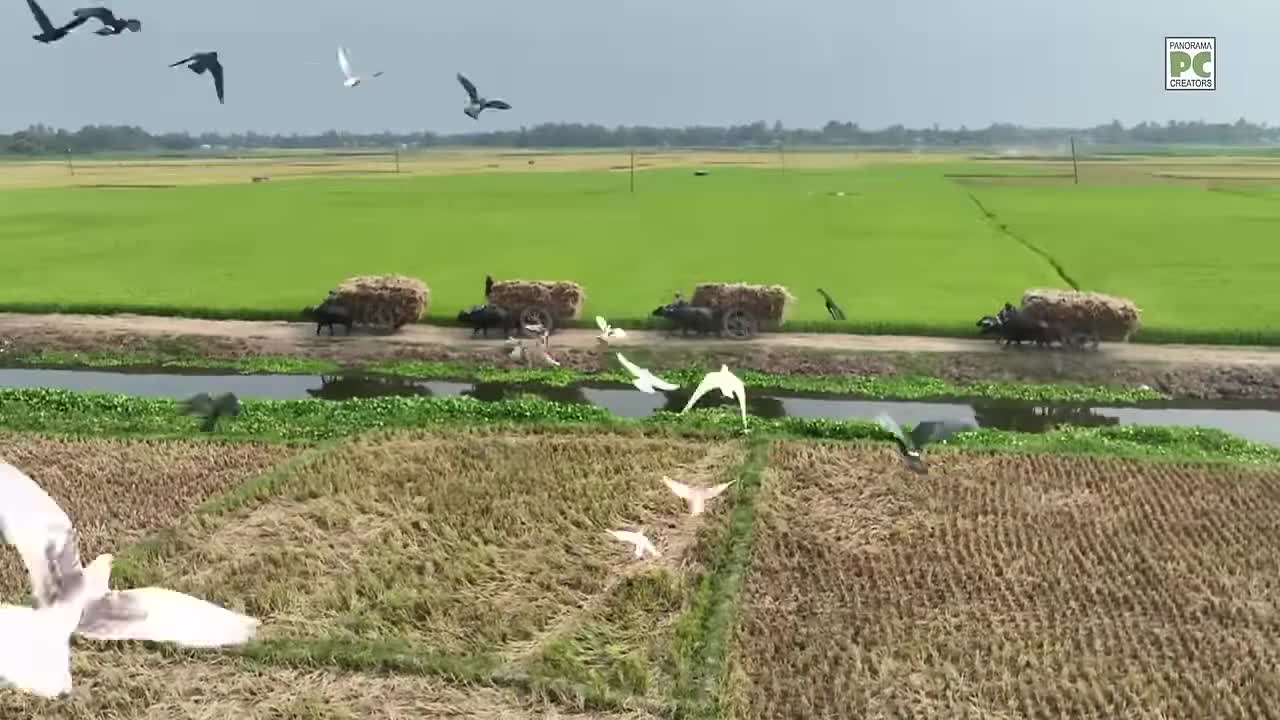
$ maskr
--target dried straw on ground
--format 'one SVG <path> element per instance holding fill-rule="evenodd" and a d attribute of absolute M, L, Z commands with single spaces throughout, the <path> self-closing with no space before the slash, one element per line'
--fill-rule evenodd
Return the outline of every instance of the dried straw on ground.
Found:
<path fill-rule="evenodd" d="M 540 307 L 550 311 L 555 322 L 579 319 L 586 298 L 584 289 L 576 283 L 564 281 L 537 281 L 508 280 L 494 282 L 487 301 L 509 311 L 517 313 L 532 307 Z"/>
<path fill-rule="evenodd" d="M 430 296 L 429 289 L 425 283 L 415 278 L 401 275 L 383 275 L 379 276 L 359 276 L 345 280 L 336 290 L 337 298 L 352 308 L 354 322 L 367 325 L 396 328 L 418 320 L 428 308 Z"/>
<path fill-rule="evenodd" d="M 696 286 L 691 302 L 695 305 L 708 306 L 722 312 L 738 307 L 747 311 L 759 321 L 761 329 L 775 329 L 785 322 L 787 312 L 796 299 L 785 286 L 777 285 L 766 286 L 737 283 L 730 284 L 720 283 L 704 283 Z"/>
<path fill-rule="evenodd" d="M 1140 327 L 1140 309 L 1130 300 L 1100 293 L 1069 290 L 1043 289 L 1030 289 L 1025 292 L 1022 299 L 1022 308 L 1034 319 L 1063 324 L 1075 331 L 1094 331 L 1102 341 L 1128 341 Z"/>

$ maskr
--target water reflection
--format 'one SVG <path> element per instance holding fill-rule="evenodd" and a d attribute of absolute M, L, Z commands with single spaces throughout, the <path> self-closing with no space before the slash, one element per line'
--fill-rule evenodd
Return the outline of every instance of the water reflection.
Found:
<path fill-rule="evenodd" d="M 1013 401 L 974 401 L 972 405 L 974 420 L 980 427 L 1034 433 L 1044 433 L 1066 424 L 1092 427 L 1116 425 L 1120 423 L 1119 418 L 1106 415 L 1095 408 L 1077 405 L 1030 405 Z"/>
<path fill-rule="evenodd" d="M 644 418 L 658 411 L 680 412 L 694 389 L 685 387 L 672 393 L 645 394 L 628 385 L 597 383 L 560 387 L 484 382 L 427 381 L 358 373 L 319 376 L 216 374 L 207 370 L 129 369 L 96 370 L 0 368 L 0 388 L 58 388 L 79 391 L 124 393 L 132 396 L 183 398 L 198 392 L 234 392 L 244 398 L 344 400 L 379 396 L 470 397 L 486 403 L 530 395 L 562 403 L 595 405 L 621 417 Z M 1147 402 L 1128 406 L 1096 406 L 987 400 L 932 401 L 928 402 L 871 400 L 808 394 L 748 390 L 748 413 L 763 418 L 797 417 L 840 420 L 870 420 L 884 411 L 903 424 L 913 424 L 926 420 L 957 420 L 973 422 L 981 427 L 1035 433 L 1045 432 L 1064 425 L 1093 426 L 1136 424 L 1213 427 L 1256 441 L 1280 446 L 1280 401 Z M 736 403 L 713 390 L 697 406 L 736 409 Z"/>

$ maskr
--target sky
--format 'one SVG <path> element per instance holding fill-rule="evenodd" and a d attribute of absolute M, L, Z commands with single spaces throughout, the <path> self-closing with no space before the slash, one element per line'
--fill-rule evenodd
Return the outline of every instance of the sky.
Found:
<path fill-rule="evenodd" d="M 23 2 L 6 0 L 0 8 L 0 67 L 5 68 L 0 106 L 0 133 L 38 123 L 72 129 L 88 124 L 130 124 L 152 131 L 364 132 L 429 130 L 440 133 L 517 128 L 547 122 L 679 126 L 781 121 L 787 127 L 819 128 L 829 120 L 852 121 L 867 129 L 894 125 L 978 128 L 999 121 L 1035 126 L 1078 127 L 1102 123 L 1179 120 L 1280 122 L 1280 94 L 1271 83 L 1280 68 L 1275 31 L 1280 27 L 1280 4 L 1263 0 L 1075 0 L 1063 4 L 1022 0 L 488 0 L 360 0 L 356 2 L 284 0 L 108 0 L 117 15 L 142 19 L 142 32 L 104 38 L 92 34 L 96 20 L 51 46 L 35 42 L 36 24 Z M 1215 36 L 1222 62 L 1213 92 L 1164 91 L 1163 43 L 1166 35 Z M 226 70 L 226 105 L 218 105 L 210 79 L 167 64 L 206 49 L 218 51 Z M 485 111 L 477 123 L 462 113 L 466 95 L 453 76 L 461 70 L 485 95 L 511 102 L 511 111 Z M 335 54 L 339 43 L 347 47 L 357 74 L 385 70 L 385 76 L 344 89 Z M 97 0 L 42 0 L 55 24 Z"/>

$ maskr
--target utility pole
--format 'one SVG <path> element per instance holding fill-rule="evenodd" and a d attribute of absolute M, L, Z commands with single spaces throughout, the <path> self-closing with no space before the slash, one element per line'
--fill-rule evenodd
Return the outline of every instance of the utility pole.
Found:
<path fill-rule="evenodd" d="M 1070 136 L 1070 141 L 1073 166 L 1073 184 L 1078 185 L 1078 167 L 1075 147 L 1074 140 L 1074 136 Z"/>

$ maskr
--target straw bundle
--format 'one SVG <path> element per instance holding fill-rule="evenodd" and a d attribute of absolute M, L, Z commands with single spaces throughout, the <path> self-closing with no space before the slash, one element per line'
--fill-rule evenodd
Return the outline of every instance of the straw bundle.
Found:
<path fill-rule="evenodd" d="M 760 328 L 768 330 L 775 329 L 784 322 L 790 305 L 797 300 L 784 286 L 778 285 L 767 286 L 738 283 L 704 283 L 696 286 L 691 302 L 695 305 L 711 307 L 719 313 L 738 307 L 748 311 L 760 324 Z"/>
<path fill-rule="evenodd" d="M 1100 293 L 1071 290 L 1031 289 L 1025 292 L 1022 299 L 1022 310 L 1033 319 L 1062 324 L 1076 331 L 1092 331 L 1103 341 L 1127 341 L 1140 327 L 1140 309 L 1130 300 Z"/>
<path fill-rule="evenodd" d="M 418 320 L 428 308 L 430 297 L 429 289 L 425 283 L 415 278 L 399 275 L 382 275 L 378 276 L 360 276 L 347 279 L 335 291 L 336 299 L 351 307 L 354 322 L 374 326 L 399 328 L 408 323 Z"/>
<path fill-rule="evenodd" d="M 519 313 L 528 308 L 535 307 L 544 308 L 550 312 L 556 322 L 579 319 L 585 300 L 585 292 L 581 286 L 576 283 L 564 281 L 534 281 L 509 280 L 494 282 L 487 300 L 513 313 Z"/>

